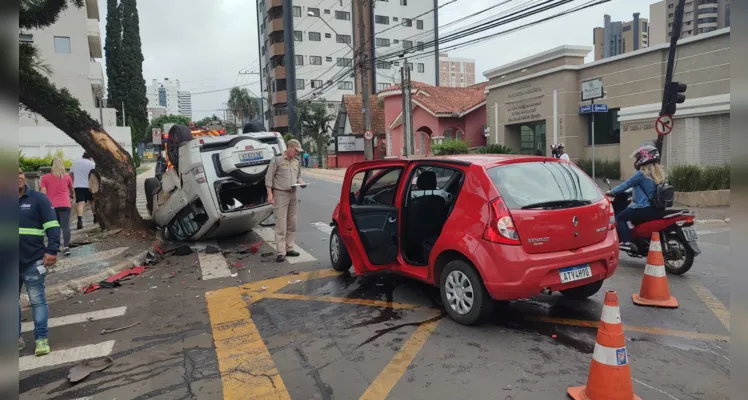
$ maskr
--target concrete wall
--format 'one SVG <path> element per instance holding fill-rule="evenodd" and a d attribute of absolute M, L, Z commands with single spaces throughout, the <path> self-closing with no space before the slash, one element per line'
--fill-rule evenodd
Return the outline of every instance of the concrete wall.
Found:
<path fill-rule="evenodd" d="M 32 157 L 41 157 L 45 156 L 49 153 L 53 154 L 60 150 L 63 152 L 65 159 L 74 160 L 81 157 L 84 151 L 82 147 L 67 135 L 55 127 L 51 126 L 40 126 L 36 127 L 19 127 L 19 149 L 25 156 Z M 106 130 L 108 134 L 122 146 L 128 153 L 132 153 L 132 143 L 130 129 L 129 127 L 107 127 Z"/>

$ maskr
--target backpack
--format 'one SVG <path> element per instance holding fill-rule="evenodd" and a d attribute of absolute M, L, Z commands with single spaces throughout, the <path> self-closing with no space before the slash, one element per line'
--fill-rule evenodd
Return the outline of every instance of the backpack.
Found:
<path fill-rule="evenodd" d="M 654 196 L 649 199 L 652 207 L 660 209 L 665 209 L 673 206 L 674 202 L 674 198 L 675 188 L 669 184 L 670 183 L 666 181 L 656 185 Z"/>

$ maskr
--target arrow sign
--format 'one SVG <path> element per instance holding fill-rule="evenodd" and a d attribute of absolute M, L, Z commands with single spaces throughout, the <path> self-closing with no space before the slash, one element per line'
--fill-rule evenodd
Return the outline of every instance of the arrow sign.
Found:
<path fill-rule="evenodd" d="M 674 124 L 673 121 L 672 116 L 666 114 L 658 117 L 655 124 L 655 129 L 658 135 L 665 136 L 672 132 Z"/>

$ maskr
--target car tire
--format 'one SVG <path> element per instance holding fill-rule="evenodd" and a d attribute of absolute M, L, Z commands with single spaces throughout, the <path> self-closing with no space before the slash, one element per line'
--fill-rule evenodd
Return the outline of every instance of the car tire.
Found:
<path fill-rule="evenodd" d="M 560 291 L 564 296 L 570 299 L 577 300 L 583 300 L 588 298 L 594 295 L 601 289 L 603 284 L 603 280 L 593 282 L 585 285 Z"/>
<path fill-rule="evenodd" d="M 338 228 L 336 226 L 332 231 L 330 237 L 330 246 L 329 246 L 331 262 L 334 270 L 341 272 L 345 272 L 349 270 L 352 265 L 352 261 L 346 247 L 341 238 L 338 232 Z"/>
<path fill-rule="evenodd" d="M 472 265 L 462 260 L 453 260 L 446 264 L 442 272 L 440 282 L 440 293 L 445 310 L 452 319 L 463 325 L 474 325 L 479 323 L 490 314 L 495 303 L 486 290 L 480 275 Z M 466 298 L 472 298 L 472 303 L 465 313 Z M 467 288 L 471 288 L 470 292 L 466 291 Z M 461 291 L 457 290 L 462 287 Z"/>

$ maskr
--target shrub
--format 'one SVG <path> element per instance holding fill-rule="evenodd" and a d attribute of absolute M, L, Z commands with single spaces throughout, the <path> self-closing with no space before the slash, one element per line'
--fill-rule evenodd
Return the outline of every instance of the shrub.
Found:
<path fill-rule="evenodd" d="M 432 145 L 432 150 L 435 155 L 443 155 L 466 154 L 470 151 L 467 143 L 461 140 L 455 139 L 446 139 L 441 143 Z"/>
<path fill-rule="evenodd" d="M 513 149 L 503 145 L 497 144 L 491 144 L 486 146 L 478 148 L 475 153 L 484 154 L 513 154 Z"/>
<path fill-rule="evenodd" d="M 597 178 L 606 177 L 610 179 L 620 179 L 620 162 L 617 160 L 596 160 L 595 165 L 595 174 Z M 583 159 L 578 162 L 577 166 L 584 171 L 587 175 L 592 176 L 592 161 Z"/>
<path fill-rule="evenodd" d="M 140 155 L 137 152 L 135 147 L 133 145 L 132 150 L 132 159 L 133 165 L 136 169 L 140 167 L 142 163 L 142 159 Z"/>
<path fill-rule="evenodd" d="M 673 167 L 668 170 L 668 178 L 671 184 L 675 187 L 676 191 L 685 192 L 730 189 L 730 165 L 726 163 L 722 165 L 709 166 L 687 165 L 678 165 Z"/>
<path fill-rule="evenodd" d="M 72 161 L 64 159 L 63 152 L 59 150 L 53 154 L 49 153 L 43 157 L 26 157 L 19 149 L 18 158 L 18 163 L 20 168 L 25 172 L 33 172 L 38 171 L 42 167 L 51 167 L 54 158 L 59 157 L 63 158 L 63 163 L 67 169 L 71 167 Z"/>

